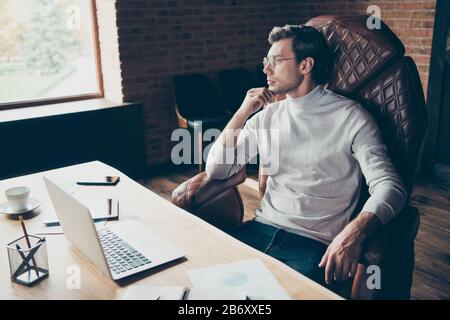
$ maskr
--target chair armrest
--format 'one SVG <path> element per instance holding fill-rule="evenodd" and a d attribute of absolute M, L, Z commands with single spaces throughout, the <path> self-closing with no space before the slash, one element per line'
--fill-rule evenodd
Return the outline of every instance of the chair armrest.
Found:
<path fill-rule="evenodd" d="M 214 180 L 209 178 L 205 171 L 189 179 L 176 188 L 172 193 L 172 203 L 188 211 L 214 225 L 224 230 L 231 228 L 238 225 L 242 222 L 244 211 L 243 204 L 237 186 L 245 181 L 246 177 L 246 170 L 244 166 L 239 172 L 227 179 L 223 180 Z"/>
<path fill-rule="evenodd" d="M 420 219 L 420 215 L 418 209 L 414 207 L 407 206 L 391 221 L 368 241 L 365 248 L 361 263 L 365 265 L 381 265 L 382 262 L 386 254 L 387 249 L 391 250 L 395 247 L 400 247 L 404 244 L 413 242 L 416 236 L 419 227 Z"/>
<path fill-rule="evenodd" d="M 409 299 L 412 282 L 412 275 L 414 264 L 414 242 L 418 229 L 420 220 L 420 216 L 419 212 L 416 208 L 407 206 L 390 222 L 367 242 L 364 253 L 359 264 L 352 284 L 351 293 L 352 299 Z M 383 274 L 381 277 L 382 284 L 379 290 L 369 288 L 367 282 L 372 273 L 367 271 L 367 268 L 373 265 L 378 266 Z"/>

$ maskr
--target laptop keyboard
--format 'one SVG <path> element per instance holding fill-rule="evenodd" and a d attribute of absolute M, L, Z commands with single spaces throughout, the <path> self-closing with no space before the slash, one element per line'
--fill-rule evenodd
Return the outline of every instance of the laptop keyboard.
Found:
<path fill-rule="evenodd" d="M 104 230 L 99 231 L 99 235 L 100 241 L 102 246 L 109 266 L 112 271 L 118 274 L 140 267 L 147 264 L 152 262 L 124 241 L 111 231 L 107 229 L 102 229 Z"/>

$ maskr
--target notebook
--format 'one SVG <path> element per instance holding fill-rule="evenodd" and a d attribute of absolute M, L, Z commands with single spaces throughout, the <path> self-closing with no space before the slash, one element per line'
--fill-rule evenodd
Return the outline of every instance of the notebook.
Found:
<path fill-rule="evenodd" d="M 122 296 L 117 299 L 120 300 L 246 300 L 246 294 L 239 290 L 228 288 L 211 288 L 207 289 L 191 288 L 180 286 L 153 286 L 131 285 Z"/>
<path fill-rule="evenodd" d="M 79 199 L 84 205 L 88 207 L 91 213 L 93 221 L 95 222 L 107 220 L 117 220 L 119 217 L 119 201 L 114 198 L 109 199 L 103 198 L 88 197 L 84 197 Z M 47 213 L 43 218 L 42 223 L 48 226 L 59 226 L 59 221 L 55 213 Z"/>

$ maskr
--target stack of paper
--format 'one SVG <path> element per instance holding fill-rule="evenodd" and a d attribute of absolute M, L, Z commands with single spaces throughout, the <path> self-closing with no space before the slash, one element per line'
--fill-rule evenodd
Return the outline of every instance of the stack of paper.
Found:
<path fill-rule="evenodd" d="M 232 288 L 244 292 L 250 300 L 290 300 L 289 296 L 265 266 L 259 259 L 252 259 L 237 262 L 188 271 L 189 276 L 193 285 L 197 289 Z"/>
<path fill-rule="evenodd" d="M 118 299 L 123 300 L 245 300 L 246 295 L 238 290 L 226 288 L 218 289 L 198 289 L 194 288 L 190 289 L 186 287 L 178 286 L 163 286 L 159 287 L 155 286 L 139 286 L 135 285 L 129 287 L 123 296 Z"/>
<path fill-rule="evenodd" d="M 259 259 L 252 259 L 242 261 L 187 271 L 193 285 L 191 289 L 181 286 L 130 286 L 124 295 L 118 299 L 131 300 L 243 300 L 247 299 L 252 300 L 290 300 L 289 296 L 265 266 Z"/>

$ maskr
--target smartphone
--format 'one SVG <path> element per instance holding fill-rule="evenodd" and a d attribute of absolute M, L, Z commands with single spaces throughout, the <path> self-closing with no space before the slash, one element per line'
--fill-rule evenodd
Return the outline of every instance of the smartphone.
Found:
<path fill-rule="evenodd" d="M 103 186 L 112 186 L 116 185 L 120 181 L 120 177 L 116 176 L 105 176 L 103 177 L 83 179 L 76 182 L 79 185 Z"/>

